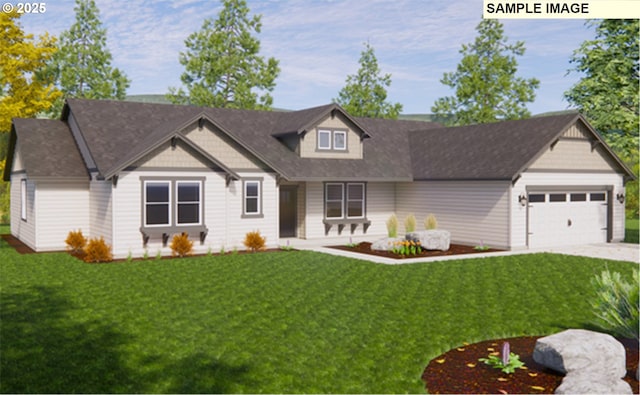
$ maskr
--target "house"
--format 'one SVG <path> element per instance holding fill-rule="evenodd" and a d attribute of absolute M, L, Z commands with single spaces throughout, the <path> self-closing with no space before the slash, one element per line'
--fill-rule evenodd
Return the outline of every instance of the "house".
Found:
<path fill-rule="evenodd" d="M 89 237 L 104 237 L 116 256 L 168 253 L 167 241 L 176 233 L 186 232 L 195 242 L 196 252 L 241 247 L 246 232 L 258 229 L 273 247 L 283 238 L 321 239 L 365 234 L 372 239 L 386 235 L 386 221 L 393 212 L 401 219 L 413 213 L 419 220 L 434 212 L 442 229 L 450 230 L 453 242 L 515 249 L 567 244 L 621 241 L 624 237 L 624 183 L 634 176 L 581 115 L 575 113 L 480 125 L 446 128 L 431 122 L 354 118 L 336 104 L 290 112 L 269 112 L 113 101 L 68 99 L 60 120 L 14 119 L 4 180 L 11 181 L 11 233 L 36 251 L 63 250 L 68 231 L 80 229 Z"/>

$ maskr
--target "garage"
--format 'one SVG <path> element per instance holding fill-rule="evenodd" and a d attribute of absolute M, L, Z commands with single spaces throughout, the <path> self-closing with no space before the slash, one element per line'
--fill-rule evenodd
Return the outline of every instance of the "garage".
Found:
<path fill-rule="evenodd" d="M 605 243 L 610 239 L 609 202 L 609 193 L 605 190 L 560 190 L 554 188 L 550 190 L 528 191 L 528 244 L 530 248 L 535 248 L 594 243 Z"/>

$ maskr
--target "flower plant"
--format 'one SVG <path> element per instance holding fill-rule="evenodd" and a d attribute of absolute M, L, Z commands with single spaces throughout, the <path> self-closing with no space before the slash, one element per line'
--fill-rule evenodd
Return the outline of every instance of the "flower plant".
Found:
<path fill-rule="evenodd" d="M 481 358 L 478 360 L 484 363 L 502 371 L 504 373 L 511 374 L 515 372 L 515 369 L 524 367 L 525 364 L 520 360 L 518 355 L 510 351 L 510 346 L 508 342 L 504 342 L 501 355 L 491 354 L 486 358 Z"/>
<path fill-rule="evenodd" d="M 402 256 L 411 255 L 415 256 L 422 252 L 422 248 L 419 241 L 408 240 L 399 241 L 393 242 L 393 248 L 390 250 L 394 253 Z"/>

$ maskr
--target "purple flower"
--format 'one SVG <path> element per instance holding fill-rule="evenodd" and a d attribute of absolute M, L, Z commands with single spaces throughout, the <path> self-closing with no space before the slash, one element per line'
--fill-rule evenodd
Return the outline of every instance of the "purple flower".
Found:
<path fill-rule="evenodd" d="M 508 365 L 509 364 L 510 354 L 510 346 L 509 342 L 505 342 L 503 343 L 502 352 L 502 361 L 504 366 Z"/>

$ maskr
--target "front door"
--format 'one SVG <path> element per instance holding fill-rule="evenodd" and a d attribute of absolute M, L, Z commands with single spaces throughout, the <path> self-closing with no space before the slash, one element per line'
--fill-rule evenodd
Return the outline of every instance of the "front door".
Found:
<path fill-rule="evenodd" d="M 280 186 L 279 191 L 279 210 L 280 214 L 279 223 L 279 237 L 296 237 L 296 230 L 297 220 L 296 216 L 297 208 L 297 186 Z"/>

